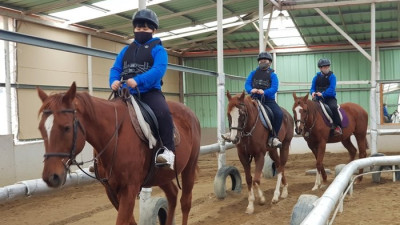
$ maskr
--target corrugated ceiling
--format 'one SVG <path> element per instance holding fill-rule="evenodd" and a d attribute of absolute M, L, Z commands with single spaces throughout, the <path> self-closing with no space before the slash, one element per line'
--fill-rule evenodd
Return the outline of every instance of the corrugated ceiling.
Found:
<path fill-rule="evenodd" d="M 281 9 L 288 10 L 290 18 L 292 19 L 307 47 L 348 45 L 348 41 L 321 16 L 314 8 L 318 8 L 354 40 L 359 43 L 369 44 L 370 36 L 371 2 L 376 2 L 376 39 L 378 43 L 391 43 L 398 45 L 400 38 L 400 1 L 388 0 L 357 0 L 353 1 L 325 0 L 316 1 L 310 0 L 295 0 L 287 1 L 271 0 L 264 2 L 265 16 L 269 13 L 272 7 L 278 11 L 277 5 L 281 4 Z M 172 31 L 177 29 L 216 21 L 216 0 L 173 0 L 168 2 L 148 6 L 159 15 L 160 22 L 159 33 Z M 224 0 L 224 18 L 241 16 L 242 20 L 247 22 L 246 24 L 224 29 L 224 49 L 235 52 L 258 51 L 258 32 L 256 26 L 258 26 L 258 0 Z M 57 0 L 0 0 L 0 15 L 14 17 L 20 20 L 31 20 L 33 16 L 38 23 L 49 14 L 83 6 L 90 6 L 94 3 L 101 2 L 101 0 Z M 106 37 L 110 34 L 118 35 L 112 39 L 124 41 L 133 37 L 131 18 L 136 9 L 127 11 L 69 25 L 89 28 L 97 34 Z M 216 52 L 216 30 L 205 33 L 193 35 L 171 40 L 163 41 L 164 46 L 171 51 L 183 54 L 199 52 Z M 274 48 L 283 48 L 276 45 L 273 39 L 269 41 Z"/>

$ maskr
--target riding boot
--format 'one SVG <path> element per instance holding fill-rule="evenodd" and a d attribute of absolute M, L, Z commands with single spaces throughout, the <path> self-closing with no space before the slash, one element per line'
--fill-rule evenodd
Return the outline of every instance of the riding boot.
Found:
<path fill-rule="evenodd" d="M 334 134 L 335 136 L 342 135 L 342 130 L 340 126 L 336 126 L 336 128 L 334 130 Z"/>
<path fill-rule="evenodd" d="M 270 137 L 268 140 L 268 145 L 269 147 L 278 148 L 282 147 L 282 144 L 280 140 L 276 137 Z"/>
<path fill-rule="evenodd" d="M 170 169 L 173 170 L 174 170 L 174 166 L 175 156 L 174 152 L 165 147 L 162 153 L 158 155 L 156 159 L 156 163 L 163 163 L 168 164 Z"/>

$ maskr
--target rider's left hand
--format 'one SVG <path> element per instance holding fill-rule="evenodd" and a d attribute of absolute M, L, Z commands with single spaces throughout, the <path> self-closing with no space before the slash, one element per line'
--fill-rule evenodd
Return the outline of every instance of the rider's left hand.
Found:
<path fill-rule="evenodd" d="M 257 92 L 257 94 L 263 95 L 264 94 L 264 90 L 260 89 L 258 89 Z"/>
<path fill-rule="evenodd" d="M 133 78 L 129 78 L 126 82 L 127 86 L 131 87 L 132 88 L 136 88 L 137 87 L 137 83 Z"/>

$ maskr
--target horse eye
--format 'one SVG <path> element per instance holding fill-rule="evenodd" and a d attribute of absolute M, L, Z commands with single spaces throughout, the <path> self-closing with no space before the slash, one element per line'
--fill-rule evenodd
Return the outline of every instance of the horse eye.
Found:
<path fill-rule="evenodd" d="M 71 129 L 71 127 L 69 126 L 65 126 L 64 128 L 64 132 L 69 132 Z"/>

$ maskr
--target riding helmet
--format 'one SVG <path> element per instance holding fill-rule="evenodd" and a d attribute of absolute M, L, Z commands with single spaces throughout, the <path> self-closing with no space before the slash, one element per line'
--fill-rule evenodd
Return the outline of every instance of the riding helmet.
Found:
<path fill-rule="evenodd" d="M 258 57 L 257 61 L 261 60 L 262 59 L 267 59 L 272 62 L 273 61 L 272 58 L 271 54 L 267 52 L 261 52 Z"/>
<path fill-rule="evenodd" d="M 318 67 L 328 66 L 332 65 L 331 64 L 330 60 L 325 58 L 321 58 L 318 62 Z"/>
<path fill-rule="evenodd" d="M 157 30 L 159 26 L 159 21 L 157 16 L 155 12 L 149 9 L 143 9 L 138 11 L 133 15 L 132 20 L 133 24 L 138 21 L 143 21 L 151 23 Z"/>

